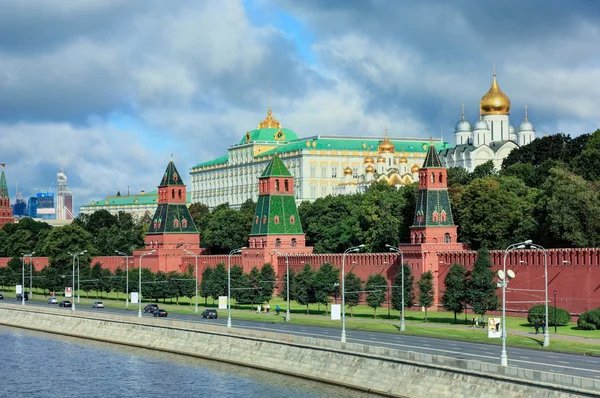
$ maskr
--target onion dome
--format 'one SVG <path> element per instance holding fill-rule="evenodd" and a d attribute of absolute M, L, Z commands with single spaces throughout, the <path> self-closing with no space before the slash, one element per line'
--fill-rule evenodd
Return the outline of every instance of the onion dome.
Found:
<path fill-rule="evenodd" d="M 368 173 L 374 173 L 375 169 L 372 165 L 368 165 L 365 170 L 367 174 Z"/>
<path fill-rule="evenodd" d="M 373 157 L 369 156 L 368 156 L 364 158 L 364 164 L 373 164 L 374 162 L 374 161 Z"/>
<path fill-rule="evenodd" d="M 494 72 L 492 85 L 488 92 L 482 97 L 480 104 L 480 110 L 483 115 L 508 115 L 510 112 L 510 100 L 500 89 L 497 83 L 496 79 L 496 75 Z"/>
<path fill-rule="evenodd" d="M 385 163 L 385 161 L 386 161 L 384 157 L 381 156 L 377 158 L 377 163 Z"/>
<path fill-rule="evenodd" d="M 379 153 L 394 153 L 395 149 L 394 144 L 388 139 L 387 134 L 384 138 L 384 140 L 379 143 L 378 148 Z"/>
<path fill-rule="evenodd" d="M 281 124 L 275 119 L 272 116 L 272 112 L 269 108 L 267 114 L 267 118 L 261 122 L 258 126 L 259 129 L 266 128 L 281 128 Z"/>
<path fill-rule="evenodd" d="M 399 161 L 399 163 L 406 163 L 408 162 L 407 158 L 403 157 L 401 157 Z"/>
<path fill-rule="evenodd" d="M 417 173 L 419 171 L 420 167 L 418 165 L 414 165 L 411 169 L 411 173 Z"/>
<path fill-rule="evenodd" d="M 481 130 L 489 130 L 489 126 L 487 122 L 483 120 L 482 119 L 480 114 L 480 120 L 477 121 L 474 126 L 474 131 Z"/>
<path fill-rule="evenodd" d="M 457 123 L 455 128 L 455 132 L 472 132 L 472 126 L 470 122 L 468 120 L 462 119 Z"/>
<path fill-rule="evenodd" d="M 511 124 L 510 126 L 509 124 L 509 134 L 512 135 L 516 135 L 516 131 L 515 127 Z"/>
<path fill-rule="evenodd" d="M 348 166 L 345 168 L 344 169 L 344 175 L 352 175 L 353 173 L 352 169 Z"/>
<path fill-rule="evenodd" d="M 524 131 L 535 131 L 534 127 L 532 123 L 528 121 L 528 108 L 529 107 L 525 106 L 525 120 L 520 124 L 519 128 L 519 132 Z"/>

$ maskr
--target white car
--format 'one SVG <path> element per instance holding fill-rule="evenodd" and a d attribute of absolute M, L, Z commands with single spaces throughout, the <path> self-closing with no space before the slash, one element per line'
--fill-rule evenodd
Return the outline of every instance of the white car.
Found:
<path fill-rule="evenodd" d="M 49 303 L 47 304 L 58 304 L 58 301 L 56 297 L 50 297 L 47 302 Z"/>
<path fill-rule="evenodd" d="M 100 301 L 98 301 L 93 303 L 92 308 L 104 308 L 104 304 Z"/>

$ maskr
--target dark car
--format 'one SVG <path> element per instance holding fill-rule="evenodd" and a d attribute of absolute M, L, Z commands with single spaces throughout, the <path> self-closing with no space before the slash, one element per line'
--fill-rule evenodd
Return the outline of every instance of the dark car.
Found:
<path fill-rule="evenodd" d="M 22 301 L 23 300 L 23 296 L 21 294 L 17 294 L 16 296 L 16 300 L 18 301 Z M 28 299 L 28 294 L 26 291 L 24 294 L 24 300 L 27 301 Z"/>
<path fill-rule="evenodd" d="M 217 310 L 213 309 L 205 309 L 202 314 L 202 318 L 215 319 L 219 318 L 218 317 L 218 313 Z"/>
<path fill-rule="evenodd" d="M 0 295 L 0 300 L 3 300 L 4 298 L 4 297 L 1 293 Z"/>
<path fill-rule="evenodd" d="M 72 307 L 72 303 L 69 301 L 67 300 L 65 300 L 58 303 L 59 307 Z"/>
<path fill-rule="evenodd" d="M 168 316 L 168 312 L 166 310 L 162 309 L 160 309 L 156 308 L 153 312 L 154 317 L 166 317 Z"/>
<path fill-rule="evenodd" d="M 147 304 L 144 308 L 144 313 L 153 313 L 154 311 L 159 309 L 159 308 L 157 304 Z"/>

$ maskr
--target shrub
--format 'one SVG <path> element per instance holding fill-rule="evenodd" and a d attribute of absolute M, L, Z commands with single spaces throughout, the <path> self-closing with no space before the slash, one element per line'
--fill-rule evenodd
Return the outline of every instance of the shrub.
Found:
<path fill-rule="evenodd" d="M 570 322 L 571 318 L 567 310 L 551 306 L 548 306 L 548 326 L 554 326 L 556 321 L 556 325 L 559 326 L 566 325 Z M 529 308 L 527 319 L 530 324 L 534 324 L 535 320 L 541 321 L 545 319 L 545 305 L 537 305 Z M 555 316 L 555 312 L 556 310 L 556 318 Z"/>
<path fill-rule="evenodd" d="M 600 308 L 598 308 L 593 310 L 587 311 L 581 314 L 578 319 L 577 324 L 579 328 L 586 330 L 596 330 L 600 329 Z"/>

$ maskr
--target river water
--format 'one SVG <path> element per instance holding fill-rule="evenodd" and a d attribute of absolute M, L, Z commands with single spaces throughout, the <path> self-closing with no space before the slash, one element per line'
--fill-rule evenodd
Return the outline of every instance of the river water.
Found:
<path fill-rule="evenodd" d="M 131 347 L 17 329 L 0 326 L 0 349 L 2 361 L 0 375 L 0 397 L 134 397 L 138 398 L 155 397 L 252 397 L 261 398 L 282 397 L 289 398 L 312 397 L 364 397 L 368 394 L 343 388 L 258 370 L 189 357 Z"/>

